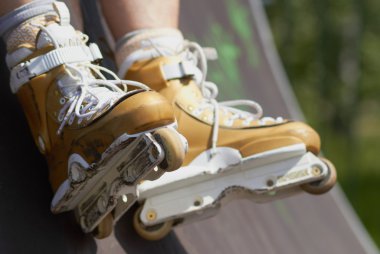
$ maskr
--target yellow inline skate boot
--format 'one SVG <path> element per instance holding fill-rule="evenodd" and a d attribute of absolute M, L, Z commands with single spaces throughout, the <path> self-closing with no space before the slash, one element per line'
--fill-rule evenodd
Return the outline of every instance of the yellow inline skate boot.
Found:
<path fill-rule="evenodd" d="M 154 240 L 162 238 L 170 229 L 172 225 L 213 214 L 212 209 L 222 204 L 226 196 L 237 198 L 242 196 L 251 198 L 259 202 L 268 201 L 287 196 L 301 189 L 311 193 L 318 194 L 328 191 L 336 182 L 336 174 L 333 165 L 320 160 L 317 156 L 320 151 L 320 137 L 311 127 L 303 123 L 280 118 L 262 117 L 263 111 L 259 104 L 253 101 L 245 100 L 218 102 L 216 98 L 218 91 L 217 86 L 213 83 L 206 81 L 207 65 L 207 54 L 214 58 L 215 52 L 201 48 L 197 43 L 185 41 L 179 31 L 172 29 L 143 30 L 124 42 L 122 38 L 118 43 L 115 56 L 119 69 L 119 77 L 135 80 L 144 83 L 167 98 L 174 108 L 179 131 L 189 141 L 189 149 L 182 168 L 175 172 L 167 173 L 157 181 L 142 183 L 138 188 L 139 201 L 145 205 L 136 213 L 134 224 L 139 234 L 147 239 Z M 252 108 L 252 112 L 243 111 L 234 107 L 242 105 Z"/>
<path fill-rule="evenodd" d="M 53 2 L 53 11 L 28 19 L 10 31 L 6 41 L 7 49 L 7 63 L 11 71 L 11 89 L 17 96 L 23 108 L 36 144 L 47 160 L 51 185 L 55 193 L 51 206 L 53 213 L 75 210 L 78 221 L 85 232 L 95 231 L 98 238 L 106 237 L 111 233 L 113 226 L 112 212 L 119 199 L 124 201 L 126 210 L 136 199 L 136 185 L 143 179 L 157 178 L 165 171 L 171 171 L 180 167 L 184 159 L 187 141 L 175 130 L 175 117 L 171 104 L 161 95 L 139 82 L 121 80 L 112 72 L 96 64 L 101 58 L 101 53 L 95 44 L 86 45 L 87 36 L 76 30 L 69 23 L 70 19 L 68 9 L 63 3 Z"/>

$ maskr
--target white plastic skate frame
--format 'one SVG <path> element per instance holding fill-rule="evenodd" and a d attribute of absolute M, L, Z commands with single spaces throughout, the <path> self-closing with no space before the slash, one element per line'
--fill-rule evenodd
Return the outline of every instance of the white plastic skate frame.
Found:
<path fill-rule="evenodd" d="M 189 165 L 174 172 L 166 173 L 158 180 L 144 182 L 137 187 L 139 203 L 144 203 L 141 212 L 138 216 L 141 223 L 139 227 L 149 227 L 170 221 L 171 225 L 209 217 L 215 214 L 220 206 L 233 199 L 242 198 L 249 198 L 256 202 L 266 202 L 292 195 L 303 190 L 299 187 L 322 182 L 329 177 L 331 170 L 324 161 L 307 151 L 303 144 L 298 144 L 269 151 L 243 158 L 237 150 L 219 146 L 217 155 L 211 158 L 209 151 L 202 153 Z"/>

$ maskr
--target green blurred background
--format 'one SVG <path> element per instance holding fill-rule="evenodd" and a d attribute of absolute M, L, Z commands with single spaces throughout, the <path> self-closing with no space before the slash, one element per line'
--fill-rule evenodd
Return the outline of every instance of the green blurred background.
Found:
<path fill-rule="evenodd" d="M 380 7 L 380 1 L 374 0 L 299 1 L 274 0 L 266 2 L 266 9 L 277 46 L 287 73 L 307 120 L 321 135 L 323 150 L 326 156 L 334 162 L 338 171 L 339 181 L 352 204 L 374 240 L 380 247 L 380 204 L 379 200 L 380 186 L 380 170 L 378 164 L 380 156 Z"/>

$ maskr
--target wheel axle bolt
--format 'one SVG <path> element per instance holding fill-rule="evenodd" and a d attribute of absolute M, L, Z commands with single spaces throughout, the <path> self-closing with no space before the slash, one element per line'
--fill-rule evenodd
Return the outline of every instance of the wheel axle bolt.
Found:
<path fill-rule="evenodd" d="M 312 170 L 312 172 L 313 176 L 317 176 L 321 175 L 321 169 L 317 167 L 313 167 Z"/>
<path fill-rule="evenodd" d="M 157 213 L 153 210 L 149 210 L 146 214 L 146 217 L 148 221 L 155 221 L 157 217 Z"/>

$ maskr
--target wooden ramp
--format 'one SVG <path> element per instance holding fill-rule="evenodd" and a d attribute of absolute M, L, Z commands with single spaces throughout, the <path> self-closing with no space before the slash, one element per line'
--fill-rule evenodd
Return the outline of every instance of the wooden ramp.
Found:
<path fill-rule="evenodd" d="M 22 113 L 15 98 L 9 91 L 9 77 L 3 60 L 0 67 L 2 80 L 0 107 L 2 111 L 0 126 L 1 171 L 0 178 L 0 253 L 160 253 L 164 254 L 175 253 L 316 253 L 378 253 L 377 249 L 348 203 L 338 186 L 324 196 L 313 196 L 305 194 L 268 204 L 255 204 L 248 200 L 241 200 L 229 204 L 214 218 L 188 225 L 179 226 L 163 240 L 156 242 L 145 241 L 136 235 L 131 226 L 132 211 L 127 213 L 116 226 L 114 235 L 107 239 L 96 241 L 88 235 L 83 235 L 70 214 L 54 216 L 50 213 L 49 206 L 52 194 L 48 184 L 46 164 L 34 146 Z M 206 46 L 218 47 L 220 62 L 210 63 L 210 80 L 218 82 L 223 98 L 245 98 L 254 99 L 262 105 L 266 115 L 279 115 L 296 118 L 302 118 L 297 104 L 277 56 L 263 9 L 259 0 L 194 0 L 181 2 L 181 27 L 187 37 L 194 39 Z M 86 14 L 96 21 L 93 1 L 81 1 L 86 8 Z M 92 30 L 91 36 L 104 44 L 104 38 Z M 94 30 L 100 26 L 92 23 L 90 27 Z M 4 60 L 4 52 L 0 57 Z"/>

